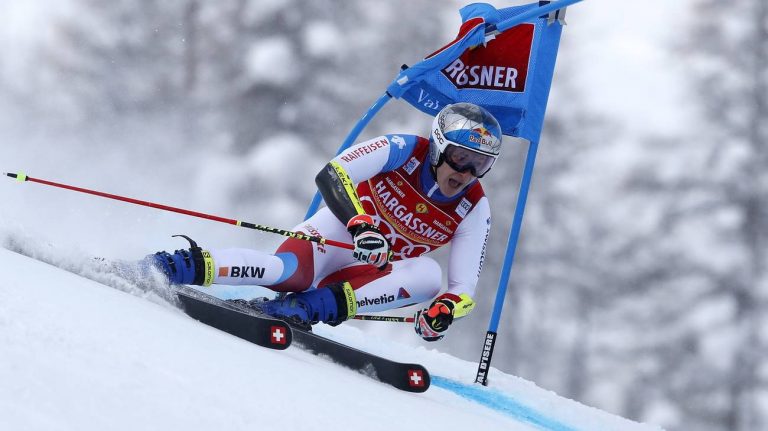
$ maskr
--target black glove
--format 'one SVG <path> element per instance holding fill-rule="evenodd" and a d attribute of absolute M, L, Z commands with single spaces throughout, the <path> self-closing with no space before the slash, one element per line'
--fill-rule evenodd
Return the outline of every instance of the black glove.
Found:
<path fill-rule="evenodd" d="M 443 338 L 446 331 L 453 321 L 454 316 L 455 302 L 444 295 L 435 300 L 428 308 L 417 312 L 415 316 L 415 332 L 427 341 L 437 341 Z"/>
<path fill-rule="evenodd" d="M 366 214 L 353 217 L 347 224 L 348 231 L 352 234 L 354 247 L 353 257 L 361 261 L 375 266 L 382 269 L 386 266 L 392 254 L 389 242 L 374 224 L 371 216 Z"/>

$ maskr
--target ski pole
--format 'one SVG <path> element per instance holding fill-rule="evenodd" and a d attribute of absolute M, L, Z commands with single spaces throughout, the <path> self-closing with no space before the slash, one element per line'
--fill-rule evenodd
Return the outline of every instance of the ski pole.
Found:
<path fill-rule="evenodd" d="M 368 321 L 382 321 L 386 322 L 407 323 L 411 323 L 415 322 L 415 318 L 411 317 L 387 316 L 369 315 L 356 315 L 352 317 L 354 319 Z"/>
<path fill-rule="evenodd" d="M 206 219 L 234 225 L 241 227 L 277 234 L 300 240 L 304 240 L 352 250 L 354 246 L 350 244 L 314 236 L 307 235 L 299 232 L 285 230 L 217 216 L 155 203 L 87 189 L 40 179 L 27 176 L 23 173 L 2 173 L 4 175 L 22 182 L 28 181 L 50 186 L 116 200 L 134 204 Z"/>

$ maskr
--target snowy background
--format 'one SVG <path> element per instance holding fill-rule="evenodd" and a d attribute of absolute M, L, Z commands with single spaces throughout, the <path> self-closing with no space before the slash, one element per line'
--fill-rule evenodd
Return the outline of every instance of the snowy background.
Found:
<path fill-rule="evenodd" d="M 757 430 L 766 428 L 766 328 L 768 215 L 768 15 L 765 0 L 610 1 L 587 0 L 569 10 L 537 166 L 493 365 L 574 400 L 629 418 L 675 430 Z M 300 220 L 313 193 L 312 178 L 365 109 L 375 100 L 403 63 L 411 64 L 452 38 L 457 28 L 459 3 L 406 0 L 345 2 L 285 0 L 199 1 L 4 1 L 0 10 L 0 171 L 25 171 L 30 175 L 288 229 Z M 50 244 L 65 253 L 132 259 L 157 250 L 183 247 L 171 234 L 186 233 L 207 247 L 275 247 L 281 238 L 210 222 L 7 180 L 0 183 L 2 239 L 19 238 L 31 244 Z M 525 150 L 510 142 L 493 174 L 484 180 L 493 205 L 495 223 L 475 314 L 455 326 L 441 344 L 427 346 L 472 362 L 479 357 L 493 299 Z M 392 102 L 361 138 L 385 132 L 424 133 L 430 120 L 402 104 Z M 366 333 L 416 347 L 424 345 L 408 328 L 358 324 Z M 492 2 L 498 6 L 523 2 Z"/>

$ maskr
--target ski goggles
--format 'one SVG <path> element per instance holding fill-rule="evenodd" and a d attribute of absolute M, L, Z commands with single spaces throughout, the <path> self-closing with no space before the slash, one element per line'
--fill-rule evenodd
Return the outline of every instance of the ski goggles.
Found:
<path fill-rule="evenodd" d="M 490 170 L 496 159 L 495 157 L 472 150 L 465 147 L 453 144 L 448 144 L 443 153 L 443 159 L 451 168 L 458 172 L 465 172 L 469 171 L 472 175 L 478 178 L 482 177 Z"/>

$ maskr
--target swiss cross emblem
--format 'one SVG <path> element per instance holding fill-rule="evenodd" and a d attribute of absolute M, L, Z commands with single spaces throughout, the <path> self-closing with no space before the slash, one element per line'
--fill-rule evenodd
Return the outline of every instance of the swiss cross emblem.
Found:
<path fill-rule="evenodd" d="M 286 329 L 281 326 L 272 326 L 270 331 L 271 333 L 271 340 L 272 344 L 278 344 L 285 345 L 287 340 L 286 333 Z"/>
<path fill-rule="evenodd" d="M 408 370 L 409 382 L 410 387 L 424 387 L 425 383 L 422 370 Z"/>

